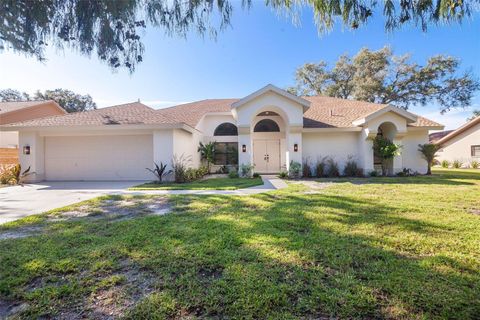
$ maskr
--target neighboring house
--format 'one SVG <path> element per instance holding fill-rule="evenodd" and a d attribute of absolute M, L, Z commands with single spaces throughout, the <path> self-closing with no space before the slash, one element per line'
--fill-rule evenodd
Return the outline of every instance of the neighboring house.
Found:
<path fill-rule="evenodd" d="M 163 109 L 155 110 L 138 102 L 90 111 L 63 115 L 5 125 L 3 130 L 18 130 L 20 134 L 20 161 L 24 167 L 29 167 L 37 174 L 30 176 L 35 180 L 149 180 L 154 177 L 144 168 L 153 168 L 153 162 L 171 164 L 173 156 L 191 158 L 190 166 L 200 166 L 200 156 L 197 149 L 199 142 L 216 141 L 215 166 L 253 164 L 257 173 L 276 173 L 288 169 L 291 161 L 301 162 L 307 159 L 312 163 L 326 156 L 332 157 L 342 169 L 349 158 L 353 158 L 366 173 L 374 170 L 375 164 L 372 146 L 374 137 L 381 134 L 402 145 L 402 153 L 394 159 L 390 172 L 394 173 L 405 167 L 422 173 L 426 172 L 427 165 L 418 151 L 418 144 L 427 143 L 429 130 L 441 130 L 444 126 L 401 109 L 386 105 L 318 96 L 310 97 L 297 97 L 271 84 L 241 99 L 222 99 L 204 100 Z"/>
<path fill-rule="evenodd" d="M 32 101 L 10 102 L 0 102 L 0 125 L 8 124 L 28 120 L 50 116 L 66 114 L 66 111 L 62 108 L 54 101 L 50 100 L 46 101 Z M 18 148 L 18 133 L 13 131 L 6 132 L 2 130 L 0 132 L 0 148 Z"/>
<path fill-rule="evenodd" d="M 456 130 L 450 132 L 433 143 L 435 143 L 442 147 L 437 154 L 437 160 L 440 161 L 446 160 L 451 162 L 457 160 L 461 162 L 466 166 L 475 160 L 480 162 L 480 116 L 468 122 Z"/>

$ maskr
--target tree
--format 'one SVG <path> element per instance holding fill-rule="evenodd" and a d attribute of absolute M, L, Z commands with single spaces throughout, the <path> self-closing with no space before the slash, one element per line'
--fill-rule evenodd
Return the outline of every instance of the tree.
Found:
<path fill-rule="evenodd" d="M 144 48 L 141 36 L 147 25 L 164 30 L 167 35 L 184 37 L 193 31 L 201 35 L 209 34 L 213 36 L 230 25 L 233 12 L 232 0 L 198 0 L 194 1 L 172 0 L 135 0 L 123 1 L 101 0 L 47 0 L 43 1 L 23 0 L 1 0 L 0 5 L 0 50 L 11 50 L 43 60 L 45 48 L 51 46 L 61 49 L 67 47 L 87 56 L 96 55 L 113 69 L 123 67 L 133 72 L 137 64 L 143 60 Z M 265 5 L 292 16 L 292 20 L 298 20 L 301 8 L 310 7 L 314 13 L 315 21 L 320 32 L 324 32 L 332 29 L 336 21 L 341 21 L 347 28 L 356 29 L 365 24 L 376 15 L 383 15 L 385 19 L 385 29 L 390 31 L 407 24 L 413 24 L 426 31 L 429 25 L 441 23 L 460 22 L 478 8 L 480 0 L 430 0 L 426 1 L 410 0 L 387 0 L 383 1 L 345 0 L 265 0 Z M 252 6 L 252 0 L 242 0 L 242 7 L 247 9 Z"/>
<path fill-rule="evenodd" d="M 427 168 L 427 175 L 431 175 L 431 168 L 435 159 L 436 154 L 440 147 L 439 145 L 427 143 L 428 144 L 419 144 L 418 147 L 419 147 L 418 151 L 422 153 L 423 158 L 427 161 L 428 170 Z"/>
<path fill-rule="evenodd" d="M 422 66 L 410 61 L 410 55 L 395 56 L 389 48 L 385 47 L 375 52 L 363 47 L 352 59 L 347 54 L 340 57 L 333 68 L 328 68 L 327 62 L 308 63 L 298 68 L 296 72 L 296 86 L 287 89 L 292 93 L 304 95 L 321 95 L 379 103 L 390 104 L 405 109 L 415 105 L 424 105 L 434 101 L 440 105 L 442 114 L 453 108 L 464 108 L 471 105 L 474 93 L 480 88 L 480 83 L 469 71 L 459 75 L 459 60 L 453 57 L 440 55 L 429 58 L 426 64 Z"/>
<path fill-rule="evenodd" d="M 57 89 L 53 90 L 47 90 L 44 92 L 37 91 L 34 96 L 34 100 L 53 100 L 56 102 L 69 113 L 74 112 L 78 112 L 91 110 L 96 109 L 96 104 L 90 95 L 82 95 L 78 94 L 66 89 Z"/>
<path fill-rule="evenodd" d="M 86 111 L 96 109 L 96 104 L 90 95 L 82 95 L 66 89 L 61 89 L 47 90 L 44 92 L 37 90 L 32 98 L 28 93 L 22 92 L 12 89 L 5 89 L 0 91 L 0 101 L 6 102 L 7 101 L 19 101 L 42 100 L 53 100 L 68 112 L 75 112 Z"/>
<path fill-rule="evenodd" d="M 31 99 L 28 93 L 22 92 L 12 89 L 3 89 L 5 90 L 0 90 L 0 101 L 4 102 L 13 101 L 27 101 L 31 100 Z"/>
<path fill-rule="evenodd" d="M 211 142 L 204 144 L 200 141 L 197 151 L 200 152 L 201 158 L 201 159 L 206 161 L 207 165 L 208 172 L 210 173 L 211 162 L 212 164 L 214 160 L 215 150 L 215 142 Z"/>
<path fill-rule="evenodd" d="M 376 136 L 373 142 L 373 148 L 375 155 L 381 158 L 382 175 L 385 176 L 388 174 L 388 165 L 391 160 L 396 156 L 400 154 L 401 150 L 401 146 L 394 143 L 389 139 L 382 136 Z"/>
<path fill-rule="evenodd" d="M 468 118 L 467 121 L 471 121 L 477 117 L 480 117 L 480 110 L 474 110 L 471 117 Z"/>

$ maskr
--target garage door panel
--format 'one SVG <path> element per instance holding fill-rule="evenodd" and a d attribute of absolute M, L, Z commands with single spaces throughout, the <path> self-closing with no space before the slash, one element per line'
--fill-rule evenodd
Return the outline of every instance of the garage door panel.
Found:
<path fill-rule="evenodd" d="M 47 180 L 151 180 L 152 176 L 145 168 L 153 166 L 153 140 L 152 135 L 130 135 L 128 136 L 111 136 L 45 137 L 45 168 Z"/>

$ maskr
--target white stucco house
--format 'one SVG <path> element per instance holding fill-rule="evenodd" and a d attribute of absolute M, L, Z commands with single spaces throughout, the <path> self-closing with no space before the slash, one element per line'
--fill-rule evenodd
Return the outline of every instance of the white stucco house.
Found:
<path fill-rule="evenodd" d="M 435 134 L 430 135 L 432 141 L 441 147 L 437 154 L 437 160 L 440 161 L 446 160 L 452 162 L 456 160 L 461 162 L 464 166 L 468 166 L 473 161 L 480 161 L 480 116 L 479 116 L 466 123 L 462 126 L 455 130 L 445 132 L 446 134 L 439 133 L 440 139 L 433 139 Z"/>
<path fill-rule="evenodd" d="M 200 142 L 217 141 L 215 166 L 228 165 L 254 164 L 256 173 L 276 173 L 288 169 L 291 161 L 301 162 L 308 158 L 313 163 L 318 159 L 327 156 L 332 157 L 342 169 L 348 158 L 353 158 L 366 173 L 375 169 L 375 162 L 372 147 L 372 139 L 378 134 L 384 135 L 403 146 L 401 155 L 395 158 L 392 165 L 392 173 L 406 168 L 426 173 L 426 164 L 417 150 L 418 144 L 427 143 L 429 130 L 441 130 L 444 126 L 432 121 L 393 106 L 319 96 L 307 97 L 297 97 L 272 85 L 267 86 L 241 99 L 220 99 L 204 100 L 163 109 L 155 110 L 138 102 L 121 105 L 85 112 L 62 115 L 4 125 L 1 129 L 19 131 L 20 162 L 24 168 L 29 167 L 36 174 L 29 177 L 34 180 L 152 180 L 153 176 L 145 168 L 161 162 L 170 164 L 174 155 L 192 157 L 191 166 L 200 166 L 200 158 L 197 148 Z"/>

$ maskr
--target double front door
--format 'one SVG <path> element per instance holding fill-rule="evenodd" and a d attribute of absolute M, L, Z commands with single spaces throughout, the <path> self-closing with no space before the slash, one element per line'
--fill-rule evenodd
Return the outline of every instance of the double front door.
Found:
<path fill-rule="evenodd" d="M 280 172 L 280 140 L 254 140 L 253 144 L 255 172 L 262 173 L 276 173 Z"/>

